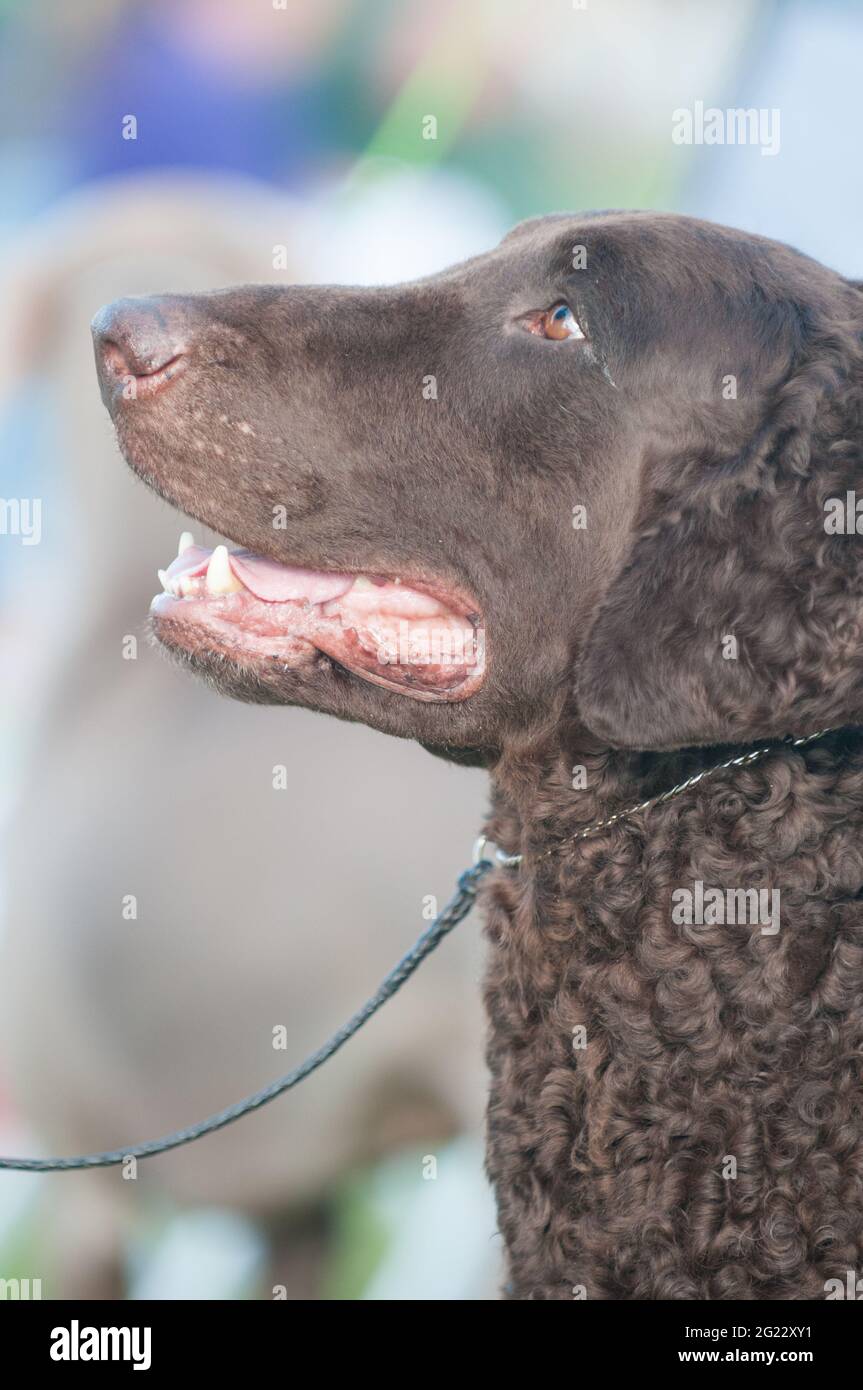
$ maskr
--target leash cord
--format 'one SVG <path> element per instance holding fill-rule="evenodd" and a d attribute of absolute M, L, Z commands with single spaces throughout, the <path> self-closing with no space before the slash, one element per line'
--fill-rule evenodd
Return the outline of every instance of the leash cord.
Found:
<path fill-rule="evenodd" d="M 117 1166 L 132 1158 L 150 1157 L 193 1142 L 226 1126 L 269 1103 L 298 1084 L 318 1069 L 361 1029 L 388 1000 L 393 997 L 437 946 L 469 913 L 474 904 L 481 879 L 494 866 L 491 860 L 481 859 L 461 874 L 454 895 L 409 951 L 387 975 L 375 993 L 325 1043 L 291 1071 L 257 1091 L 201 1122 L 173 1132 L 164 1137 L 126 1148 L 81 1156 L 53 1158 L 0 1158 L 0 1169 L 45 1172 Z"/>
<path fill-rule="evenodd" d="M 483 855 L 489 839 L 484 835 L 477 840 L 473 866 L 461 873 L 455 894 L 406 955 L 391 970 L 377 990 L 356 1013 L 319 1048 L 289 1073 L 205 1120 L 160 1138 L 127 1148 L 74 1157 L 38 1159 L 0 1157 L 0 1170 L 57 1171 L 117 1166 L 132 1158 L 150 1157 L 187 1144 L 216 1131 L 271 1102 L 317 1070 L 363 1027 L 368 1020 L 400 989 L 447 934 L 467 916 L 473 906 L 481 880 L 496 863 Z M 732 767 L 749 765 L 782 746 L 803 747 L 836 730 L 828 729 L 803 737 L 783 740 L 778 744 L 763 746 L 701 771 L 660 795 L 620 811 L 604 821 L 586 827 L 557 842 L 537 857 L 542 859 L 559 850 L 565 844 L 587 838 L 631 816 L 672 799 L 709 776 Z M 494 857 L 500 866 L 518 868 L 524 857 L 519 854 L 507 855 L 497 848 Z"/>

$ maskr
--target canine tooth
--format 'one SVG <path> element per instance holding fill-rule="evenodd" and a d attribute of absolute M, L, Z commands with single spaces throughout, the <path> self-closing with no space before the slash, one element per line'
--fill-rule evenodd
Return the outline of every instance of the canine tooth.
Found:
<path fill-rule="evenodd" d="M 370 590 L 374 587 L 371 580 L 365 576 L 359 576 L 354 580 L 353 589 L 361 591 L 366 591 Z"/>
<path fill-rule="evenodd" d="M 183 555 L 187 550 L 195 545 L 194 537 L 192 533 L 188 531 L 183 531 L 180 536 L 178 546 L 178 557 Z"/>
<path fill-rule="evenodd" d="M 159 569 L 157 572 L 157 576 L 165 592 L 171 592 L 171 585 L 169 577 L 165 569 Z"/>
<path fill-rule="evenodd" d="M 233 573 L 230 566 L 227 547 L 219 544 L 213 551 L 206 574 L 206 587 L 209 594 L 215 596 L 222 595 L 241 590 L 243 586 Z"/>

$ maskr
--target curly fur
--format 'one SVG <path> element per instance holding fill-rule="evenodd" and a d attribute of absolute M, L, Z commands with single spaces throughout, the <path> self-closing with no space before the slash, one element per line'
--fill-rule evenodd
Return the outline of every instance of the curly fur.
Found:
<path fill-rule="evenodd" d="M 842 732 L 802 751 L 779 750 L 758 765 L 729 772 L 590 840 L 566 845 L 529 878 L 501 872 L 488 896 L 488 929 L 493 948 L 486 993 L 492 1028 L 490 1047 L 489 1166 L 511 1263 L 511 1297 L 566 1299 L 581 1285 L 590 1299 L 766 1299 L 823 1297 L 825 1280 L 860 1268 L 863 1226 L 863 735 Z M 646 782 L 638 756 L 607 753 L 578 758 L 572 750 L 550 758 L 528 806 L 500 792 L 493 833 L 507 847 L 522 844 L 524 824 L 556 823 L 574 829 L 639 795 Z M 715 885 L 781 886 L 782 926 L 775 938 L 748 926 L 674 926 L 671 917 L 672 889 L 698 878 Z M 592 785 L 573 814 L 568 772 L 573 761 L 586 761 Z M 684 769 L 670 756 L 661 759 L 663 779 L 673 785 Z M 574 1051 L 572 1029 L 586 1028 L 587 1048 Z M 720 1176 L 728 1155 L 737 1159 L 736 1180 Z"/>

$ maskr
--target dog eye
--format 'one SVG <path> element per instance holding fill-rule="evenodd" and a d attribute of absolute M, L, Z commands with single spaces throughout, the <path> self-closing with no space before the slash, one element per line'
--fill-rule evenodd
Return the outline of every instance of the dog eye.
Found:
<path fill-rule="evenodd" d="M 567 338 L 581 338 L 585 336 L 572 311 L 567 304 L 557 304 L 543 314 L 544 330 L 544 335 L 549 338 L 560 340 Z"/>
<path fill-rule="evenodd" d="M 558 302 L 545 311 L 534 312 L 526 317 L 527 330 L 535 335 L 554 340 L 577 339 L 585 339 L 585 334 L 568 304 Z"/>

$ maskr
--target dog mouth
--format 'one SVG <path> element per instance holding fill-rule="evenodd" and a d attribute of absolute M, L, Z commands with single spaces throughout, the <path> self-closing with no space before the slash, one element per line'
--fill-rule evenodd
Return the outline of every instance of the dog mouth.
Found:
<path fill-rule="evenodd" d="M 423 701 L 460 701 L 472 695 L 482 682 L 485 666 L 485 639 L 480 617 L 452 596 L 435 594 L 392 576 L 325 572 L 292 567 L 243 549 L 229 550 L 224 544 L 211 549 L 196 545 L 190 533 L 182 533 L 177 557 L 159 575 L 163 590 L 151 602 L 155 634 L 169 646 L 179 646 L 199 656 L 213 655 L 248 668 L 298 670 L 315 666 L 324 657 L 374 685 Z"/>

